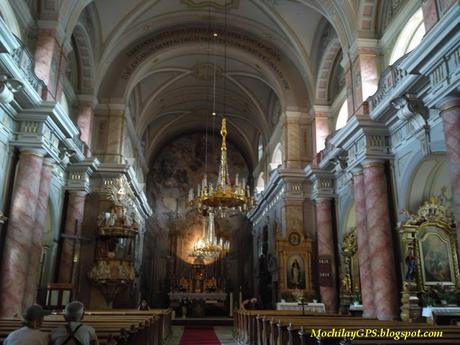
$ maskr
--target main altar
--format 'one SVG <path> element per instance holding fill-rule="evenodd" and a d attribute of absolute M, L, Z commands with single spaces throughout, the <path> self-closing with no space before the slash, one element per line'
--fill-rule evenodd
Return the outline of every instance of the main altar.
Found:
<path fill-rule="evenodd" d="M 233 308 L 232 298 L 228 299 L 228 294 L 224 291 L 225 281 L 213 277 L 209 278 L 205 278 L 203 272 L 205 267 L 194 265 L 193 270 L 193 278 L 189 279 L 183 278 L 178 281 L 176 287 L 168 294 L 170 302 L 170 307 L 175 310 L 176 316 L 183 317 L 228 316 Z"/>

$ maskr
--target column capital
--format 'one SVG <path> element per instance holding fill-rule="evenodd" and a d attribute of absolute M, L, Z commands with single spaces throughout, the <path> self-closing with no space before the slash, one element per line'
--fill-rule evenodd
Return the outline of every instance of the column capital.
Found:
<path fill-rule="evenodd" d="M 458 95 L 451 95 L 453 96 L 448 96 L 444 98 L 440 101 L 438 105 L 441 113 L 448 111 L 452 109 L 456 109 L 460 108 L 460 96 Z"/>
<path fill-rule="evenodd" d="M 46 151 L 41 149 L 27 148 L 20 148 L 20 156 L 25 156 L 29 155 L 36 156 L 42 158 L 44 158 L 46 154 Z"/>
<path fill-rule="evenodd" d="M 87 191 L 83 190 L 68 190 L 69 195 L 77 197 L 85 198 L 89 193 Z"/>
<path fill-rule="evenodd" d="M 363 174 L 363 169 L 362 167 L 358 165 L 358 166 L 353 167 L 350 171 L 353 176 L 358 176 Z"/>
<path fill-rule="evenodd" d="M 365 159 L 361 164 L 363 168 L 376 167 L 383 167 L 384 163 L 385 165 L 385 160 L 381 159 L 377 159 L 369 158 L 370 159 Z"/>

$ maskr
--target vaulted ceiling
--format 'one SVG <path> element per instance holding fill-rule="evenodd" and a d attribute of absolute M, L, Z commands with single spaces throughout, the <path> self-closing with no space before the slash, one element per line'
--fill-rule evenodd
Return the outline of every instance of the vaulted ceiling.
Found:
<path fill-rule="evenodd" d="M 281 111 L 288 109 L 307 112 L 314 100 L 318 51 L 323 47 L 322 33 L 329 25 L 343 46 L 349 43 L 352 29 L 344 21 L 354 15 L 351 2 L 309 0 L 170 0 L 63 0 L 59 16 L 65 19 L 65 30 L 72 30 L 86 13 L 85 23 L 96 49 L 94 79 L 94 89 L 100 104 L 128 104 L 134 127 L 139 138 L 145 142 L 146 157 L 149 161 L 161 145 L 172 137 L 187 131 L 204 130 L 209 122 L 215 98 L 216 113 L 229 119 L 230 137 L 252 161 L 256 162 L 257 143 L 261 135 L 263 142 L 268 142 Z M 213 81 L 214 67 L 216 71 L 216 84 L 214 90 Z"/>

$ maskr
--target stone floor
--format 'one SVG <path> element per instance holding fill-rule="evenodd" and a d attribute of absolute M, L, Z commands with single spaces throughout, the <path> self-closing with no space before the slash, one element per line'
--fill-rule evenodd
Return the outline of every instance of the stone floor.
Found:
<path fill-rule="evenodd" d="M 214 330 L 222 345 L 236 345 L 233 339 L 232 334 L 232 327 L 226 326 L 214 326 Z M 179 345 L 183 333 L 184 327 L 182 326 L 173 326 L 172 334 L 167 340 L 165 345 Z"/>

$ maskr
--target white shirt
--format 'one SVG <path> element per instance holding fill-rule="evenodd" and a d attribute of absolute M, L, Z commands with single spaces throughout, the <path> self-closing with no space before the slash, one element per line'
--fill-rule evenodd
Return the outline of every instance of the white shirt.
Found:
<path fill-rule="evenodd" d="M 19 329 L 10 333 L 3 343 L 5 345 L 48 345 L 49 335 L 40 331 L 40 330 L 27 327 L 23 327 Z"/>
<path fill-rule="evenodd" d="M 91 341 L 97 339 L 95 331 L 93 327 L 83 324 L 77 331 L 74 335 L 79 342 L 84 345 L 90 345 Z M 54 345 L 62 345 L 69 335 L 65 326 L 60 326 L 51 332 L 51 343 Z M 81 323 L 79 322 L 70 322 L 70 326 L 73 332 Z M 65 344 L 68 345 L 76 345 L 75 341 L 72 339 Z"/>

